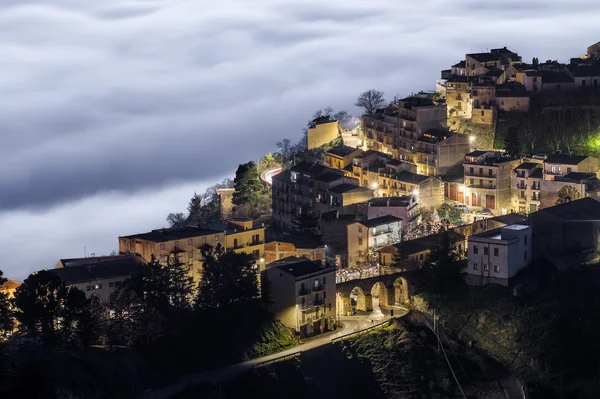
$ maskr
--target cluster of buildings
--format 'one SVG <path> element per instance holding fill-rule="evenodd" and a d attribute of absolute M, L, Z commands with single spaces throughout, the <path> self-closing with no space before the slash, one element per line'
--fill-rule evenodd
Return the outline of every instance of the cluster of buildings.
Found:
<path fill-rule="evenodd" d="M 466 118 L 477 124 L 493 124 L 498 111 L 525 112 L 529 110 L 531 93 L 594 88 L 600 87 L 600 42 L 587 47 L 586 55 L 570 59 L 569 63 L 565 64 L 550 60 L 540 63 L 535 57 L 531 64 L 522 62 L 522 57 L 505 47 L 492 49 L 488 52 L 466 54 L 465 59 L 441 72 L 441 79 L 436 81 L 436 90 L 446 101 L 448 117 Z"/>
<path fill-rule="evenodd" d="M 66 283 L 108 302 L 112 293 L 143 264 L 154 258 L 166 266 L 175 262 L 186 266 L 190 279 L 197 283 L 202 276 L 202 249 L 206 244 L 254 256 L 257 275 L 269 279 L 273 312 L 280 321 L 304 337 L 334 328 L 336 320 L 336 283 L 343 279 L 340 270 L 351 270 L 366 263 L 377 266 L 368 273 L 381 274 L 381 267 L 394 267 L 394 258 L 400 249 L 407 255 L 405 270 L 418 269 L 443 236 L 436 234 L 422 236 L 422 225 L 438 220 L 436 211 L 445 204 L 461 210 L 461 219 L 448 233 L 460 257 L 464 259 L 468 284 L 507 283 L 536 259 L 544 258 L 564 267 L 597 259 L 600 236 L 600 161 L 594 157 L 559 154 L 524 159 L 506 156 L 503 151 L 474 149 L 473 137 L 448 130 L 448 118 L 461 117 L 478 124 L 493 124 L 498 111 L 528 111 L 531 93 L 597 87 L 600 76 L 600 42 L 589 47 L 586 55 L 561 65 L 555 61 L 523 63 L 520 56 L 504 47 L 484 53 L 467 54 L 464 60 L 442 72 L 442 79 L 437 81 L 435 93 L 421 93 L 405 98 L 362 118 L 361 148 L 340 145 L 325 152 L 324 162 L 300 162 L 272 177 L 272 227 L 247 219 L 230 217 L 233 188 L 219 190 L 223 223 L 204 228 L 193 226 L 165 229 L 118 237 L 120 255 L 60 260 L 52 271 Z M 319 148 L 339 137 L 340 126 L 329 117 L 315 120 L 308 130 L 308 148 Z M 294 234 L 299 217 L 309 215 L 319 221 L 312 236 Z M 19 283 L 10 281 L 0 288 L 12 295 Z M 343 278 L 359 278 L 349 273 Z"/>

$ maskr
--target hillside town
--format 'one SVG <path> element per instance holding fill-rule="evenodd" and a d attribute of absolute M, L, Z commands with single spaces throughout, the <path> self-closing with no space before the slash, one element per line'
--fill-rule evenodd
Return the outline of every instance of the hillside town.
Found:
<path fill-rule="evenodd" d="M 49 272 L 68 288 L 75 287 L 105 306 L 108 319 L 120 311 L 111 304 L 145 264 L 182 269 L 195 297 L 207 287 L 207 259 L 223 268 L 218 259 L 226 254 L 244 256 L 261 295 L 268 296 L 268 310 L 299 340 L 333 331 L 359 317 L 370 323 L 409 311 L 424 309 L 418 278 L 420 270 L 438 268 L 440 247 L 449 250 L 467 287 L 506 286 L 506 296 L 522 297 L 535 292 L 540 282 L 533 265 L 552 264 L 560 273 L 600 261 L 600 161 L 594 143 L 600 139 L 600 102 L 565 105 L 556 98 L 593 98 L 600 89 L 600 41 L 563 64 L 555 60 L 524 62 L 522 56 L 504 47 L 466 55 L 431 82 L 435 89 L 384 102 L 383 93 L 372 90 L 362 94 L 357 103 L 365 109 L 358 123 L 348 123 L 351 118 L 338 119 L 328 112 L 319 114 L 306 129 L 306 146 L 289 155 L 285 149 L 260 165 L 242 164 L 230 186 L 216 188 L 213 200 L 198 201 L 197 208 L 216 206 L 213 217 L 192 219 L 193 206 L 189 216 L 170 226 L 138 233 L 135 225 L 114 239 L 118 250 L 111 255 L 57 260 L 55 265 L 38 265 L 40 272 Z M 537 132 L 526 124 L 534 113 L 568 125 L 570 120 L 588 118 L 588 129 L 579 129 L 554 144 L 551 130 Z M 24 283 L 8 280 L 0 288 L 10 299 L 25 295 Z M 7 337 L 33 328 L 20 320 L 16 322 Z"/>

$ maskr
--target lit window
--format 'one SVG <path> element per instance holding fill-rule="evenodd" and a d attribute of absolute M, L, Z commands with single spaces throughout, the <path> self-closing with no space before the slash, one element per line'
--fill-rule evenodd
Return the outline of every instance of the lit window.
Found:
<path fill-rule="evenodd" d="M 483 266 L 483 270 L 485 271 L 489 271 L 489 266 L 488 264 L 484 264 Z"/>
<path fill-rule="evenodd" d="M 478 270 L 478 265 L 479 264 L 475 263 L 473 265 L 473 270 L 476 270 L 474 271 Z"/>
<path fill-rule="evenodd" d="M 488 255 L 489 253 L 489 249 L 486 245 L 486 247 L 484 247 L 484 255 Z"/>
<path fill-rule="evenodd" d="M 188 239 L 188 246 L 189 246 L 193 245 L 193 239 Z"/>
<path fill-rule="evenodd" d="M 163 243 L 160 244 L 160 249 L 163 250 L 165 249 L 165 244 Z"/>
<path fill-rule="evenodd" d="M 474 254 L 478 254 L 478 249 L 477 245 L 474 245 L 473 248 L 473 252 Z"/>
<path fill-rule="evenodd" d="M 495 265 L 494 267 L 494 271 L 495 273 L 499 273 L 499 266 Z"/>
<path fill-rule="evenodd" d="M 359 238 L 358 241 L 358 245 L 363 245 L 363 241 L 362 238 Z"/>

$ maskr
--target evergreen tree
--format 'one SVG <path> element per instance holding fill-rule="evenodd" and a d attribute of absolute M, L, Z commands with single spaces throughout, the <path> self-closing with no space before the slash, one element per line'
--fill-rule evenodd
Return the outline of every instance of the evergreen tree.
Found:
<path fill-rule="evenodd" d="M 247 203 L 254 203 L 257 201 L 257 197 L 264 191 L 264 187 L 260 180 L 258 169 L 253 161 L 247 162 L 249 163 L 239 165 L 234 180 L 234 184 L 235 190 L 232 201 L 234 205 L 241 205 Z"/>
<path fill-rule="evenodd" d="M 434 247 L 428 255 L 421 268 L 421 272 L 432 293 L 445 293 L 449 288 L 461 280 L 461 271 L 462 267 L 459 261 L 455 246 L 450 239 L 449 231 L 445 230 L 440 233 L 440 239 L 439 244 Z"/>
<path fill-rule="evenodd" d="M 248 301 L 258 297 L 258 285 L 255 261 L 252 255 L 244 253 L 236 253 L 232 251 L 224 252 L 222 248 L 206 246 L 201 249 L 204 259 L 202 276 L 198 290 L 197 306 L 202 309 L 218 308 L 241 302 Z"/>
<path fill-rule="evenodd" d="M 312 235 L 316 235 L 318 230 L 319 224 L 319 217 L 313 212 L 303 210 L 296 218 L 293 223 L 296 231 L 302 234 Z"/>
<path fill-rule="evenodd" d="M 399 269 L 404 270 L 408 269 L 408 260 L 409 256 L 408 249 L 408 245 L 406 240 L 404 234 L 402 234 L 400 243 L 395 245 L 395 251 L 394 256 L 392 260 L 392 266 Z"/>
<path fill-rule="evenodd" d="M 517 156 L 522 153 L 522 148 L 520 140 L 519 131 L 517 127 L 512 127 L 508 129 L 508 130 L 505 136 L 504 142 L 504 146 L 507 154 L 513 156 Z"/>
<path fill-rule="evenodd" d="M 13 314 L 11 310 L 10 302 L 8 298 L 8 294 L 0 291 L 0 335 L 3 335 L 8 332 L 12 331 L 14 323 L 13 322 Z M 0 269 L 0 288 L 9 281 L 5 278 L 3 278 L 3 273 Z"/>
<path fill-rule="evenodd" d="M 181 310 L 189 308 L 192 302 L 194 295 L 194 290 L 193 281 L 189 274 L 186 266 L 175 257 L 169 257 L 166 268 L 167 268 L 169 275 L 169 296 L 171 305 L 176 309 Z"/>
<path fill-rule="evenodd" d="M 17 310 L 15 316 L 23 328 L 30 334 L 41 333 L 45 344 L 52 345 L 57 342 L 57 332 L 56 328 L 61 310 L 67 296 L 67 289 L 65 285 L 54 272 L 43 270 L 30 275 L 16 290 L 13 302 Z"/>

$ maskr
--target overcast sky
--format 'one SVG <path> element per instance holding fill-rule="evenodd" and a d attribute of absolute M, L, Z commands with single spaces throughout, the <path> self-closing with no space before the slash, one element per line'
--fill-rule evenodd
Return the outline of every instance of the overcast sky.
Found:
<path fill-rule="evenodd" d="M 479 0 L 362 1 L 270 0 L 236 1 L 180 0 L 93 1 L 85 0 L 0 0 L 0 238 L 1 268 L 7 277 L 21 280 L 34 270 L 54 267 L 59 258 L 84 256 L 84 245 L 88 253 L 105 254 L 117 248 L 117 237 L 167 225 L 164 218 L 170 211 L 183 211 L 191 194 L 233 173 L 237 164 L 262 157 L 283 136 L 299 140 L 300 131 L 314 110 L 327 106 L 357 112 L 352 103 L 360 92 L 372 88 L 383 90 L 389 98 L 433 87 L 440 71 L 463 59 L 465 53 L 507 46 L 528 61 L 534 56 L 568 61 L 569 57 L 584 54 L 587 46 L 600 40 L 598 25 L 600 3 L 595 0 L 543 1 L 507 1 L 490 3 Z"/>

